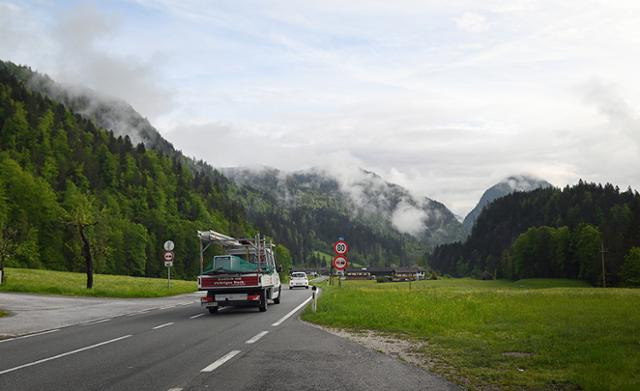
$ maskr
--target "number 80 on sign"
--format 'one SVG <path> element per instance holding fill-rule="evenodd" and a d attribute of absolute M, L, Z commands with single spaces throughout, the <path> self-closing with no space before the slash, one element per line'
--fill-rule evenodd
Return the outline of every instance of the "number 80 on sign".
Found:
<path fill-rule="evenodd" d="M 338 255 L 343 255 L 347 253 L 348 253 L 348 244 L 344 241 L 340 240 L 334 244 L 334 252 Z"/>

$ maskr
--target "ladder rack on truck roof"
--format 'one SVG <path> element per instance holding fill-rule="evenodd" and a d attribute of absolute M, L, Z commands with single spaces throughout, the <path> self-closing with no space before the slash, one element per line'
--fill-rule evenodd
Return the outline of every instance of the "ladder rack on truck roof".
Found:
<path fill-rule="evenodd" d="M 227 235 L 222 234 L 212 230 L 207 231 L 197 231 L 197 235 L 199 239 L 200 247 L 200 272 L 202 275 L 204 268 L 204 252 L 208 249 L 211 244 L 216 243 L 221 244 L 228 254 L 235 255 L 259 255 L 259 260 L 264 260 L 268 258 L 273 258 L 273 251 L 274 245 L 271 240 L 268 244 L 265 237 L 261 237 L 258 233 L 255 238 L 243 238 L 237 239 Z"/>

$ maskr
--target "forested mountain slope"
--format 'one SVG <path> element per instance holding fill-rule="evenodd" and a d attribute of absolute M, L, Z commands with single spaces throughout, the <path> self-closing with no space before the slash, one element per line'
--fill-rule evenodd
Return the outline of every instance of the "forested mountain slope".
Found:
<path fill-rule="evenodd" d="M 359 215 L 346 200 L 336 181 L 325 176 L 310 172 L 301 172 L 287 174 L 275 169 L 263 169 L 258 171 L 236 168 L 224 169 L 223 173 L 236 181 L 242 192 L 249 220 L 259 227 L 263 227 L 270 232 L 292 250 L 294 263 L 304 263 L 311 266 L 324 264 L 317 251 L 332 253 L 331 244 L 342 235 L 350 244 L 349 260 L 366 265 L 414 264 L 421 261 L 425 249 L 413 235 L 400 232 L 378 214 L 370 214 L 368 220 Z"/>
<path fill-rule="evenodd" d="M 13 251 L 6 261 L 9 266 L 50 268 L 60 270 L 84 270 L 78 233 L 69 222 L 70 216 L 80 213 L 90 216 L 97 224 L 90 226 L 90 236 L 94 250 L 95 272 L 156 276 L 165 271 L 161 261 L 162 241 L 171 238 L 176 242 L 175 271 L 179 277 L 192 277 L 197 273 L 199 261 L 196 230 L 214 227 L 234 235 L 242 235 L 252 231 L 242 205 L 229 196 L 226 178 L 203 175 L 190 169 L 178 155 L 168 156 L 140 145 L 134 146 L 129 137 L 115 134 L 96 126 L 94 122 L 72 111 L 67 107 L 27 88 L 25 81 L 15 77 L 15 70 L 3 63 L 0 67 L 0 220 L 4 242 L 11 241 Z"/>
<path fill-rule="evenodd" d="M 154 151 L 154 156 L 167 158 L 193 176 L 204 195 L 235 206 L 220 208 L 231 221 L 240 222 L 245 215 L 251 225 L 289 248 L 295 264 L 320 265 L 320 252 L 330 252 L 331 244 L 339 236 L 344 236 L 350 241 L 352 250 L 350 255 L 353 261 L 362 264 L 414 264 L 422 259 L 425 251 L 437 244 L 459 240 L 463 235 L 461 225 L 444 205 L 430 199 L 416 200 L 403 188 L 387 183 L 375 174 L 362 171 L 362 180 L 354 185 L 359 195 L 356 200 L 329 173 L 311 172 L 292 173 L 283 181 L 283 173 L 264 172 L 236 185 L 207 163 L 188 158 L 166 141 L 152 125 L 125 102 L 100 96 L 99 93 L 78 87 L 60 85 L 45 75 L 41 75 L 24 66 L 0 62 L 0 66 L 6 74 L 15 77 L 21 86 L 31 93 L 41 94 L 63 105 L 74 114 L 79 114 L 85 123 L 90 122 L 113 133 L 113 138 L 131 139 L 131 144 L 142 142 L 146 151 Z M 199 228 L 211 228 L 231 234 L 239 234 L 242 230 L 226 224 L 210 224 Z M 246 178 L 248 171 L 241 170 L 228 170 L 224 172 L 237 180 L 241 171 Z M 211 186 L 216 187 L 211 195 L 207 194 Z"/>
<path fill-rule="evenodd" d="M 359 249 L 374 249 L 358 256 L 364 256 L 370 260 L 369 264 L 412 264 L 418 261 L 420 252 L 439 244 L 460 240 L 463 236 L 462 227 L 453 214 L 442 204 L 427 198 L 421 200 L 414 198 L 405 188 L 387 182 L 374 173 L 359 169 L 352 169 L 348 179 L 340 178 L 333 173 L 320 169 L 310 169 L 287 173 L 271 168 L 254 169 L 240 168 L 228 168 L 221 171 L 245 190 L 261 192 L 283 209 L 304 217 L 305 225 L 311 228 L 310 234 L 322 241 L 333 241 L 338 235 L 365 245 Z M 258 224 L 262 217 L 253 214 L 260 211 L 260 207 L 248 207 L 250 219 Z"/>
<path fill-rule="evenodd" d="M 552 188 L 539 189 L 529 192 L 516 192 L 498 199 L 486 207 L 477 219 L 475 226 L 466 242 L 438 246 L 429 257 L 429 264 L 438 271 L 456 275 L 481 275 L 484 271 L 503 277 L 521 278 L 526 277 L 558 277 L 579 278 L 595 283 L 601 278 L 601 244 L 605 249 L 605 264 L 607 279 L 614 282 L 619 280 L 623 263 L 634 246 L 640 246 L 640 194 L 630 189 L 622 191 L 610 184 L 603 185 L 580 182 L 576 185 L 562 189 Z"/>

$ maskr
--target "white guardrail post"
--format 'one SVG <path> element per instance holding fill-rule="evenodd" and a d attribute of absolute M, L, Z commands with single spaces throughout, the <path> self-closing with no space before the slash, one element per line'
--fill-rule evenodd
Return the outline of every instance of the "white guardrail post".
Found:
<path fill-rule="evenodd" d="M 312 288 L 312 311 L 315 312 L 316 312 L 317 308 L 317 288 L 318 287 L 314 286 Z"/>

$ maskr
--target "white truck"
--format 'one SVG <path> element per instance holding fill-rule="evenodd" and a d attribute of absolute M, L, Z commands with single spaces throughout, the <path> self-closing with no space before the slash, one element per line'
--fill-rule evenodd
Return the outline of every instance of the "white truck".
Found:
<path fill-rule="evenodd" d="M 262 313 L 268 309 L 268 301 L 272 300 L 274 304 L 280 304 L 281 286 L 279 275 L 280 267 L 276 265 L 272 242 L 267 243 L 266 239 L 257 234 L 255 238 L 238 239 L 213 231 L 197 231 L 200 242 L 200 261 L 201 271 L 197 281 L 199 290 L 206 291 L 206 296 L 201 298 L 201 306 L 208 309 L 209 313 L 216 313 L 221 307 L 230 306 L 256 306 Z M 205 264 L 204 259 L 204 252 L 213 243 L 221 244 L 226 254 L 215 256 Z"/>

